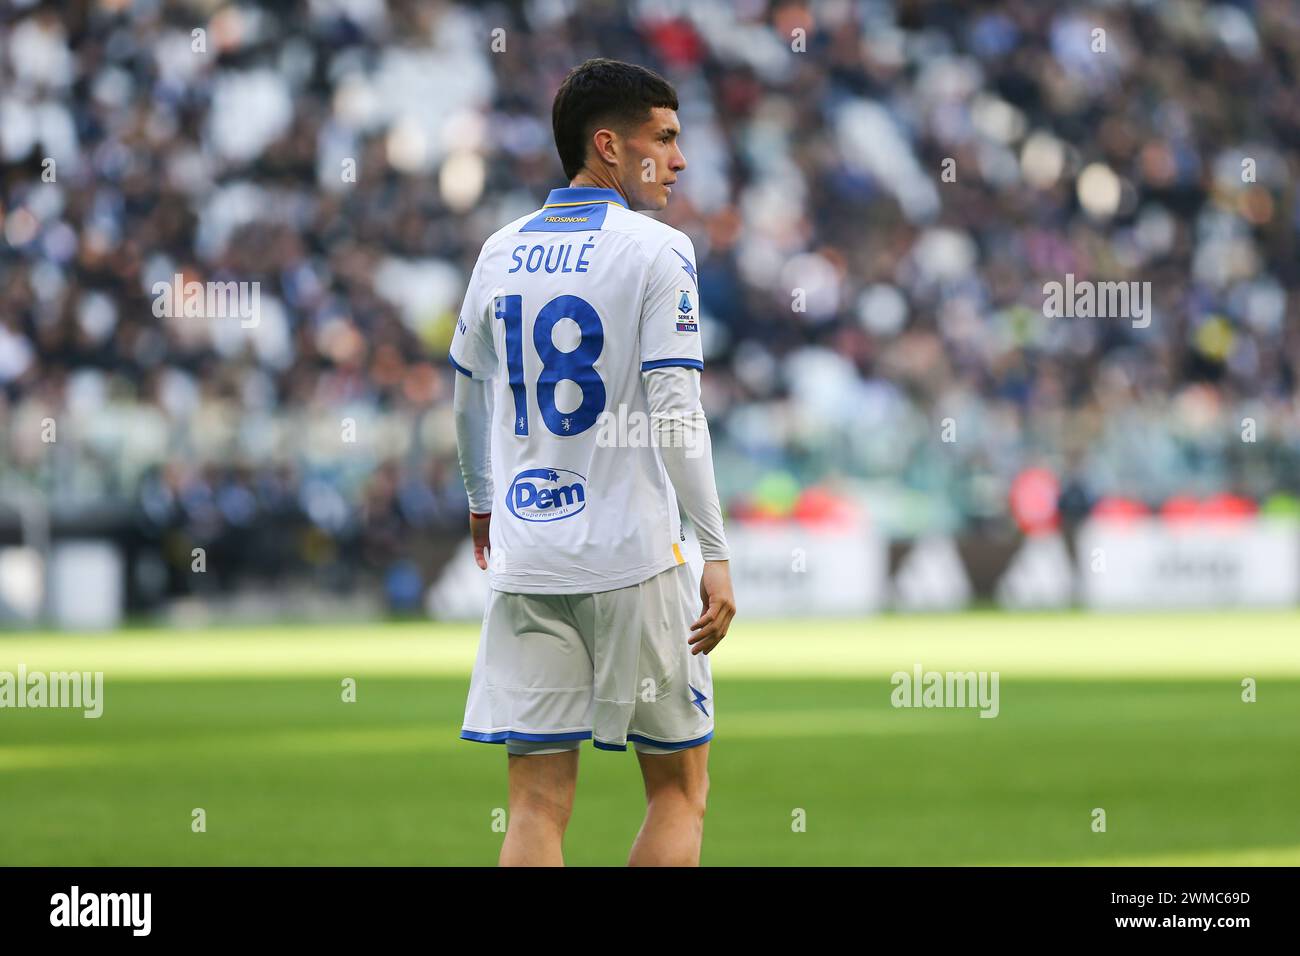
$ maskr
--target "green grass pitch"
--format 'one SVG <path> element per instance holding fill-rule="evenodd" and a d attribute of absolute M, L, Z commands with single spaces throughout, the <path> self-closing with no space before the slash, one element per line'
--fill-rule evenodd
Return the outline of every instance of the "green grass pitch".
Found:
<path fill-rule="evenodd" d="M 739 622 L 713 657 L 717 719 L 703 857 L 705 865 L 1300 864 L 1300 612 L 1111 615 L 973 613 L 846 620 Z M 478 630 L 475 625 L 407 623 L 168 631 L 138 630 L 110 636 L 0 635 L 0 671 L 104 671 L 104 715 L 96 721 L 71 710 L 0 709 L 0 864 L 71 865 L 492 865 L 501 846 L 493 812 L 505 805 L 505 749 L 457 739 Z M 597 751 L 583 745 L 577 802 L 565 849 L 570 865 L 622 865 L 640 823 L 643 801 L 634 754 Z M 975 710 L 894 709 L 889 675 L 919 665 L 926 670 L 999 671 L 1000 716 L 981 720 Z M 341 681 L 357 680 L 357 702 L 342 702 Z M 192 809 L 205 809 L 207 832 L 191 832 Z M 1257 702 L 1242 702 L 1242 679 L 1257 681 Z M 1092 831 L 1094 807 L 1106 812 L 1106 833 Z M 807 821 L 802 833 L 791 826 L 798 809 Z"/>

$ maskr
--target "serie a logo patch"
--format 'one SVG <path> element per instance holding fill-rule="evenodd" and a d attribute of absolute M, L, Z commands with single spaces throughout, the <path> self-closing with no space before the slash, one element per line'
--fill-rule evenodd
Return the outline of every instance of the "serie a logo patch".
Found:
<path fill-rule="evenodd" d="M 682 333 L 689 333 L 698 332 L 698 321 L 690 290 L 678 290 L 676 325 L 676 331 Z"/>

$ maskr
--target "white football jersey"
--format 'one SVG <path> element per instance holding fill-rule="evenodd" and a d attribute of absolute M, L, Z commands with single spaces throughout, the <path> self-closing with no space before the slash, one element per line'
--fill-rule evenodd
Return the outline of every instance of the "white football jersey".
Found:
<path fill-rule="evenodd" d="M 529 593 L 591 593 L 637 584 L 685 560 L 679 544 L 684 540 L 676 497 L 652 436 L 641 372 L 674 365 L 703 370 L 694 247 L 682 232 L 628 209 L 617 191 L 590 187 L 553 189 L 541 210 L 514 221 L 486 241 L 472 275 L 450 349 L 451 362 L 462 375 L 493 380 L 491 450 L 494 503 L 490 537 L 490 585 L 498 591 Z"/>

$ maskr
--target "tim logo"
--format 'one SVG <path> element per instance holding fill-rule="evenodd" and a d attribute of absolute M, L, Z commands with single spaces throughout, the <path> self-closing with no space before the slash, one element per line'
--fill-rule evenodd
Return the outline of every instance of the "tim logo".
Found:
<path fill-rule="evenodd" d="M 506 503 L 511 513 L 522 520 L 540 522 L 557 520 L 575 515 L 583 510 L 586 504 L 585 477 L 575 472 L 559 469 L 540 468 L 522 471 L 516 476 L 507 493 Z"/>
<path fill-rule="evenodd" d="M 698 332 L 698 321 L 692 313 L 693 309 L 689 292 L 685 290 L 679 290 L 679 297 L 677 308 L 676 331 L 681 332 Z"/>

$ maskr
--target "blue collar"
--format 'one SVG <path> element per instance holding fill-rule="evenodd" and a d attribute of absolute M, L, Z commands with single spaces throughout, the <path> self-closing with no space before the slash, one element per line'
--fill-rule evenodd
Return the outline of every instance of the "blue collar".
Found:
<path fill-rule="evenodd" d="M 604 202 L 611 202 L 627 208 L 627 203 L 617 191 L 610 189 L 594 187 L 565 187 L 551 190 L 546 200 L 545 207 L 560 205 L 580 205 Z"/>

